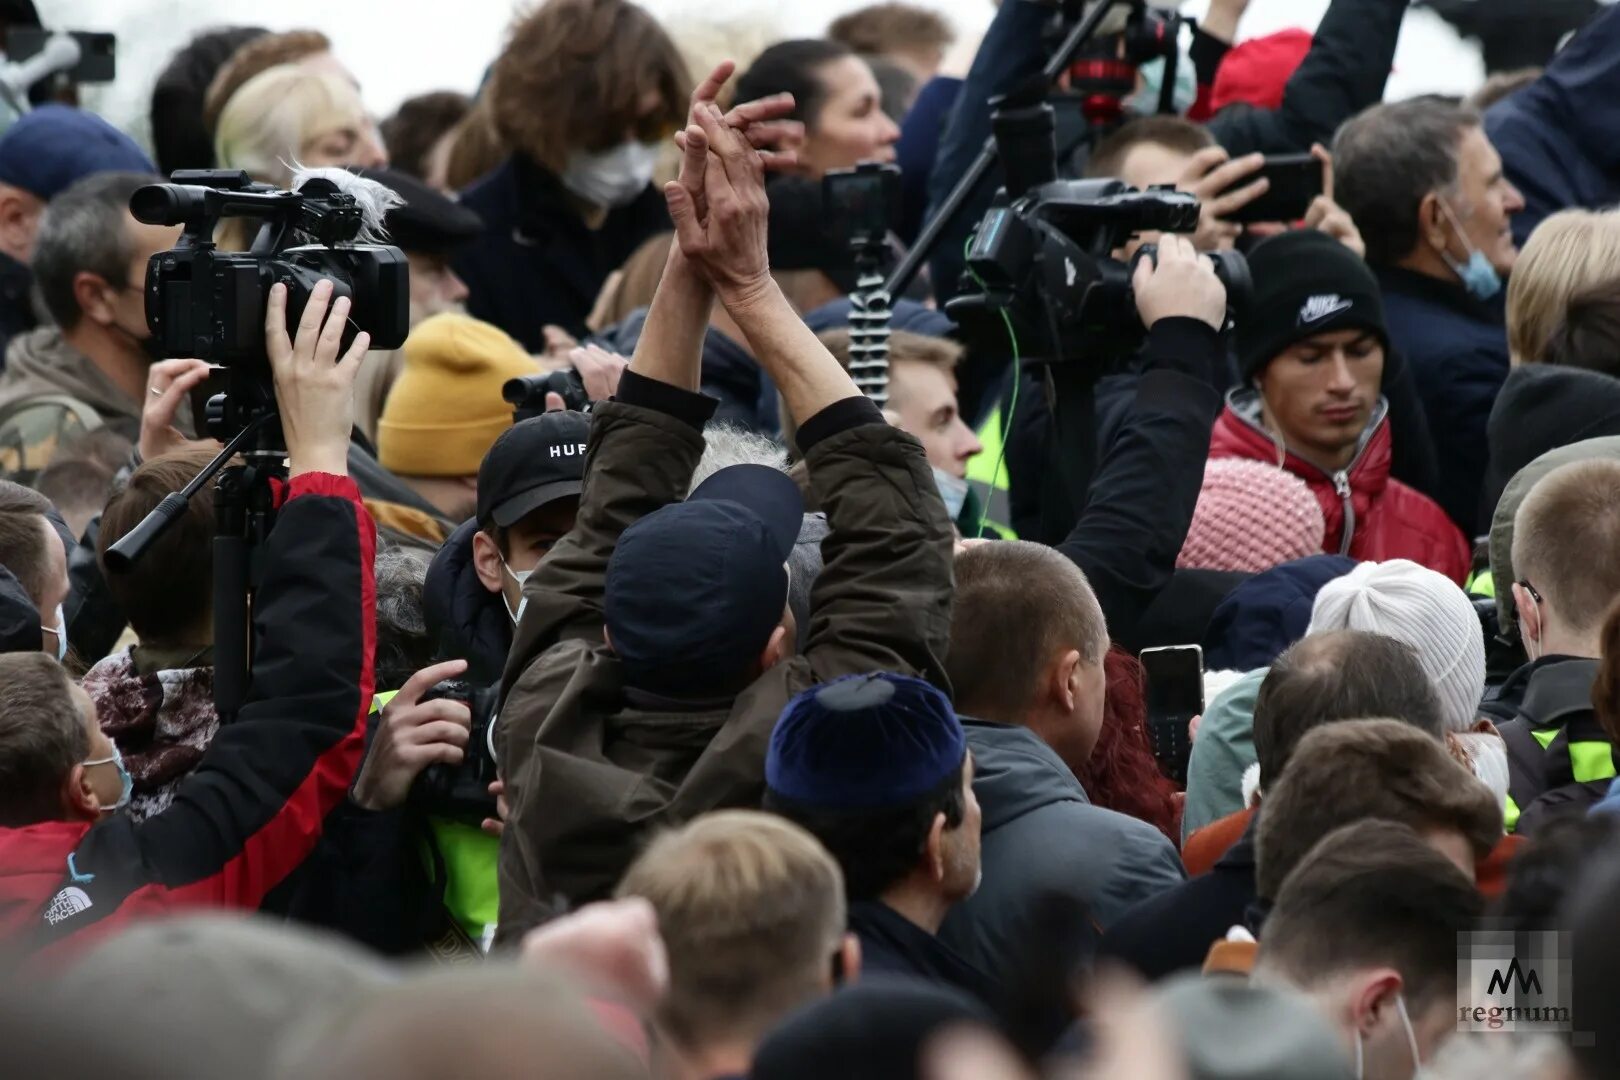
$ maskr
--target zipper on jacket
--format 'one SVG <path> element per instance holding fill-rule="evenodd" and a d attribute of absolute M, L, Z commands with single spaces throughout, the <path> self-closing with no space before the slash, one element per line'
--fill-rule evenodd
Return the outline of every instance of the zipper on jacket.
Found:
<path fill-rule="evenodd" d="M 1332 481 L 1343 506 L 1344 520 L 1342 538 L 1339 552 L 1340 556 L 1348 556 L 1356 526 L 1356 518 L 1348 476 L 1349 468 L 1332 474 Z"/>

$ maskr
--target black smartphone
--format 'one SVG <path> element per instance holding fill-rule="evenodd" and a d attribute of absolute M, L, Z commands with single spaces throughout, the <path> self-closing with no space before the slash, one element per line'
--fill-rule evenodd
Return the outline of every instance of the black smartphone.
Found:
<path fill-rule="evenodd" d="M 79 43 L 81 54 L 78 64 L 65 73 L 74 83 L 105 83 L 114 81 L 116 73 L 116 37 L 110 33 L 72 31 L 69 35 Z M 13 27 L 6 32 L 6 58 L 15 63 L 26 60 L 42 51 L 48 40 L 59 32 L 46 30 L 39 27 Z"/>
<path fill-rule="evenodd" d="M 1324 163 L 1309 153 L 1266 157 L 1261 169 L 1242 178 L 1223 194 L 1245 187 L 1262 177 L 1271 181 L 1268 190 L 1256 199 L 1228 216 L 1227 220 L 1242 224 L 1281 222 L 1292 223 L 1304 217 L 1312 201 L 1324 191 Z"/>
<path fill-rule="evenodd" d="M 893 165 L 864 162 L 854 168 L 827 172 L 823 178 L 823 207 L 831 233 L 846 244 L 854 242 L 882 242 L 897 219 L 899 204 L 899 169 Z"/>
<path fill-rule="evenodd" d="M 1184 645 L 1142 650 L 1140 657 L 1145 672 L 1147 727 L 1154 754 L 1164 773 L 1179 784 L 1185 784 L 1191 747 L 1188 730 L 1190 720 L 1204 711 L 1202 649 L 1197 645 Z"/>

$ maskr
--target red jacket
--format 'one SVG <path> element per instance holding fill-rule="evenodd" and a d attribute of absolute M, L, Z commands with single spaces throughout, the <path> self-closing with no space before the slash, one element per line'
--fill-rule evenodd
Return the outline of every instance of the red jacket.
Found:
<path fill-rule="evenodd" d="M 1332 475 L 1289 451 L 1279 460 L 1279 446 L 1270 435 L 1244 413 L 1255 413 L 1255 391 L 1234 390 L 1213 429 L 1210 458 L 1242 458 L 1279 465 L 1306 482 L 1319 500 L 1326 524 L 1324 553 L 1346 555 L 1360 561 L 1412 560 L 1463 584 L 1472 566 L 1468 543 L 1443 510 L 1426 496 L 1390 477 L 1391 439 L 1385 408 L 1380 404 L 1356 457 L 1345 471 Z"/>
<path fill-rule="evenodd" d="M 253 670 L 246 701 L 233 722 L 221 727 L 195 772 L 180 783 L 171 806 L 139 824 L 121 812 L 96 821 L 50 821 L 0 830 L 0 940 L 50 957 L 122 928 L 128 921 L 190 906 L 253 908 L 313 850 L 327 815 L 345 797 L 360 761 L 371 695 L 374 640 L 374 528 L 351 479 L 324 474 L 303 474 L 286 486 L 287 499 L 265 544 L 266 572 L 257 594 Z"/>

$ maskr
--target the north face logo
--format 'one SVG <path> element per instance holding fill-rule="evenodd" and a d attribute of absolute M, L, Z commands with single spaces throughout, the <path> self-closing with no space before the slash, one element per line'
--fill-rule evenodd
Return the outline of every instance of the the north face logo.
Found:
<path fill-rule="evenodd" d="M 1313 323 L 1350 309 L 1354 305 L 1351 300 L 1343 298 L 1337 294 L 1325 294 L 1310 297 L 1301 308 L 1298 317 L 1298 325 L 1305 325 Z"/>
<path fill-rule="evenodd" d="M 54 925 L 91 907 L 92 902 L 89 896 L 80 888 L 69 886 L 58 892 L 45 911 L 44 916 L 47 924 Z"/>

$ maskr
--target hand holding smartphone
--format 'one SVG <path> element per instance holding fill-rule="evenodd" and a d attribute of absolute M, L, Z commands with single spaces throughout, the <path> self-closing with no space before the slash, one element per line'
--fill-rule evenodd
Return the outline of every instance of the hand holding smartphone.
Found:
<path fill-rule="evenodd" d="M 1144 649 L 1139 656 L 1145 671 L 1147 728 L 1154 755 L 1164 773 L 1179 784 L 1185 785 L 1191 748 L 1189 722 L 1204 711 L 1202 650 L 1198 644 Z"/>

